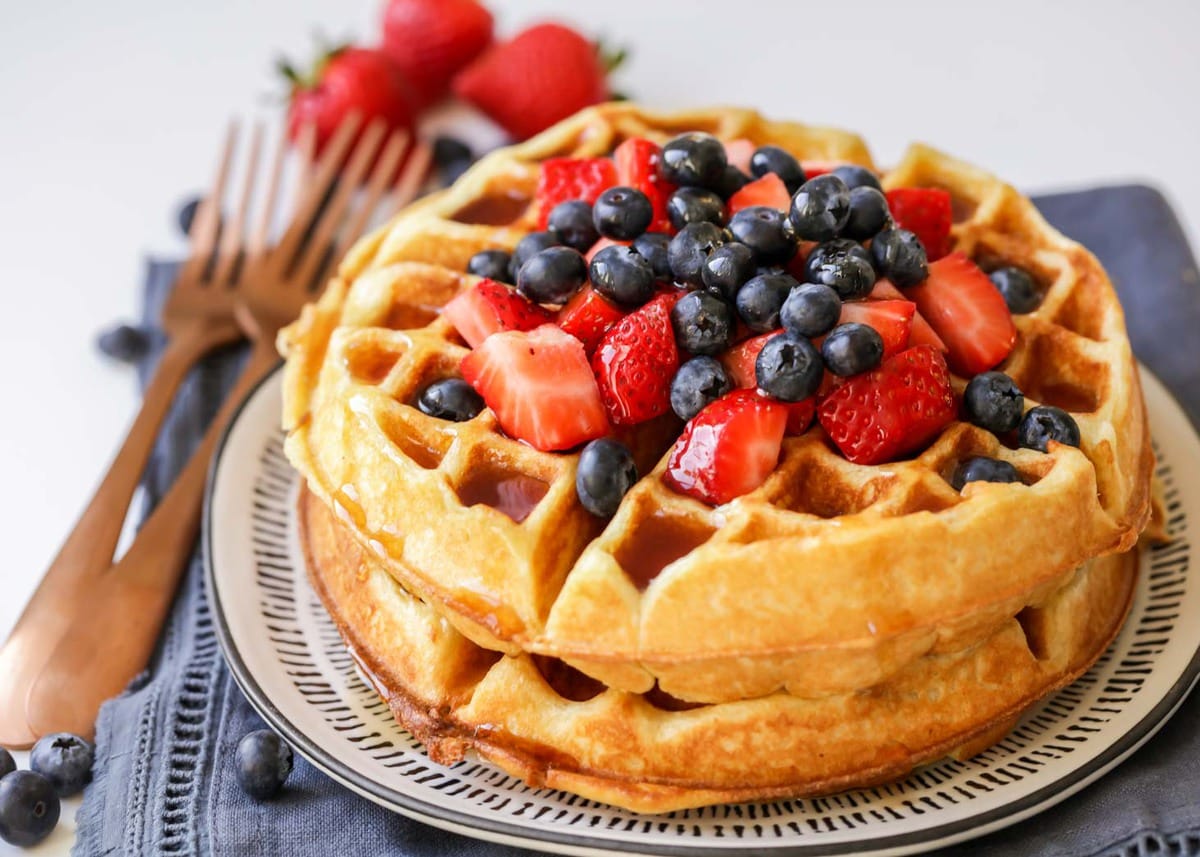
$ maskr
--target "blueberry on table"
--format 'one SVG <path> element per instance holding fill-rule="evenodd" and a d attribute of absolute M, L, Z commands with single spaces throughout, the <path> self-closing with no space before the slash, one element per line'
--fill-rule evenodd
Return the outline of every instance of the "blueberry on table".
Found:
<path fill-rule="evenodd" d="M 654 217 L 653 207 L 648 198 L 643 192 L 634 188 L 618 186 L 604 191 L 597 199 L 593 207 L 593 223 L 600 235 L 616 240 L 632 240 L 647 230 Z"/>
<path fill-rule="evenodd" d="M 872 290 L 876 281 L 876 275 L 865 248 L 856 242 L 845 239 L 836 239 L 820 245 L 811 252 L 804 266 L 804 277 L 807 282 L 825 285 L 833 289 L 843 301 L 866 297 Z"/>
<path fill-rule="evenodd" d="M 509 273 L 512 255 L 503 249 L 487 249 L 474 254 L 468 261 L 467 273 L 501 282 L 510 282 Z"/>
<path fill-rule="evenodd" d="M 589 268 L 589 275 L 593 288 L 603 296 L 620 305 L 629 308 L 641 306 L 654 295 L 656 284 L 655 272 L 650 262 L 633 248 L 614 244 L 601 250 L 593 258 Z"/>
<path fill-rule="evenodd" d="M 1019 473 L 1011 464 L 1002 460 L 979 456 L 966 459 L 958 464 L 950 481 L 955 490 L 961 491 L 968 482 L 983 481 L 1001 483 L 1012 483 L 1021 481 Z"/>
<path fill-rule="evenodd" d="M 782 325 L 788 332 L 811 338 L 824 335 L 836 326 L 841 314 L 842 302 L 836 291 L 827 285 L 816 283 L 806 283 L 795 288 L 790 292 L 780 311 L 780 320 Z"/>
<path fill-rule="evenodd" d="M 1079 428 L 1073 417 L 1065 411 L 1054 406 L 1040 405 L 1029 410 L 1018 426 L 1018 443 L 1020 447 L 1046 452 L 1051 440 L 1070 446 L 1078 447 L 1081 439 Z"/>
<path fill-rule="evenodd" d="M 825 174 L 809 180 L 803 184 L 793 197 L 788 217 L 792 230 L 798 239 L 808 241 L 826 241 L 836 237 L 847 221 L 850 211 L 849 189 L 843 180 L 832 174 Z"/>
<path fill-rule="evenodd" d="M 561 246 L 561 242 L 558 236 L 550 231 L 540 231 L 527 234 L 517 243 L 511 256 L 508 283 L 516 284 L 519 270 L 528 260 L 541 251 L 557 246 Z"/>
<path fill-rule="evenodd" d="M 872 187 L 855 187 L 850 192 L 850 213 L 841 233 L 844 237 L 860 241 L 866 241 L 882 230 L 890 222 L 890 212 L 886 198 L 882 192 Z"/>
<path fill-rule="evenodd" d="M 671 311 L 671 318 L 677 345 L 683 350 L 696 355 L 715 355 L 725 350 L 730 345 L 736 330 L 736 318 L 732 307 L 723 299 L 707 291 L 695 291 L 687 294 L 677 301 Z"/>
<path fill-rule="evenodd" d="M 16 770 L 16 764 L 11 754 L 4 748 L 0 746 L 0 779 Z"/>
<path fill-rule="evenodd" d="M 679 282 L 691 285 L 701 285 L 703 266 L 711 252 L 730 242 L 726 232 L 715 224 L 703 222 L 689 224 L 679 231 L 671 240 L 668 246 L 668 258 L 673 277 Z"/>
<path fill-rule="evenodd" d="M 548 219 L 549 230 L 555 233 L 563 244 L 585 254 L 599 238 L 593 219 L 593 206 L 584 200 L 571 200 L 560 203 L 552 209 Z"/>
<path fill-rule="evenodd" d="M 27 847 L 37 844 L 52 832 L 58 822 L 61 810 L 61 802 L 49 780 L 41 774 L 31 771 L 16 771 L 0 779 L 0 839 L 12 845 Z"/>
<path fill-rule="evenodd" d="M 901 229 L 885 229 L 877 234 L 871 242 L 871 255 L 874 266 L 878 274 L 891 280 L 897 287 L 904 288 L 916 285 L 924 281 L 928 276 L 928 263 L 925 248 L 914 233 Z"/>
<path fill-rule="evenodd" d="M 876 174 L 867 168 L 857 165 L 846 164 L 837 166 L 829 173 L 842 180 L 850 190 L 862 187 L 871 187 L 882 192 L 882 186 Z"/>
<path fill-rule="evenodd" d="M 636 465 L 628 448 L 613 439 L 602 438 L 589 442 L 581 451 L 576 474 L 576 490 L 581 503 L 587 511 L 598 517 L 607 518 L 615 514 L 623 497 L 637 481 L 638 475 Z"/>
<path fill-rule="evenodd" d="M 45 736 L 38 740 L 30 753 L 30 766 L 32 770 L 44 776 L 52 785 L 59 797 L 66 797 L 78 794 L 91 779 L 94 756 L 94 744 L 76 735 L 68 733 L 58 733 Z"/>
<path fill-rule="evenodd" d="M 292 748 L 271 730 L 258 730 L 245 735 L 239 743 L 236 752 L 237 776 L 239 783 L 246 794 L 258 800 L 266 800 L 278 794 L 293 769 L 294 758 Z"/>
<path fill-rule="evenodd" d="M 707 133 L 696 132 L 679 135 L 663 145 L 661 156 L 661 172 L 667 181 L 680 186 L 714 188 L 724 177 L 728 161 L 724 145 L 715 137 Z"/>
<path fill-rule="evenodd" d="M 754 177 L 759 178 L 770 173 L 776 174 L 784 183 L 789 193 L 794 194 L 807 180 L 799 161 L 790 153 L 779 147 L 771 145 L 765 145 L 758 148 L 751 157 L 750 168 Z"/>
<path fill-rule="evenodd" d="M 781 264 L 791 258 L 796 249 L 796 242 L 789 230 L 785 228 L 786 217 L 782 211 L 768 206 L 754 206 L 740 210 L 734 215 L 729 224 L 729 229 L 735 240 L 751 248 L 754 252 L 760 265 Z"/>
<path fill-rule="evenodd" d="M 125 324 L 120 324 L 101 333 L 97 339 L 97 346 L 102 353 L 115 360 L 132 363 L 143 358 L 150 350 L 150 338 L 144 329 Z"/>
<path fill-rule="evenodd" d="M 758 388 L 775 398 L 787 402 L 799 402 L 815 394 L 822 381 L 824 369 L 821 356 L 807 338 L 784 332 L 772 337 L 765 343 L 757 356 L 755 366 L 756 380 Z"/>
<path fill-rule="evenodd" d="M 1035 311 L 1040 305 L 1044 296 L 1034 279 L 1026 270 L 1013 266 L 1008 266 L 993 271 L 989 276 L 992 282 L 1000 292 L 1012 314 L 1026 314 Z"/>
<path fill-rule="evenodd" d="M 877 367 L 882 361 L 884 346 L 880 334 L 873 328 L 868 325 L 855 322 L 837 325 L 827 336 L 822 344 L 821 353 L 825 365 L 832 373 L 841 377 L 847 377 L 869 371 Z"/>
<path fill-rule="evenodd" d="M 649 262 L 657 279 L 662 280 L 670 280 L 672 275 L 668 249 L 671 239 L 670 235 L 660 232 L 645 232 L 634 239 L 631 245 L 634 250 Z"/>
<path fill-rule="evenodd" d="M 587 264 L 580 252 L 568 247 L 551 247 L 536 254 L 523 264 L 518 273 L 517 290 L 535 303 L 556 304 L 566 303 L 582 286 L 587 277 Z"/>
<path fill-rule="evenodd" d="M 725 203 L 718 194 L 710 190 L 692 187 L 680 187 L 672 193 L 667 202 L 667 213 L 672 226 L 677 230 L 689 223 L 698 222 L 709 222 L 723 226 L 725 219 Z"/>
<path fill-rule="evenodd" d="M 767 272 L 759 274 L 749 280 L 737 293 L 736 306 L 739 316 L 752 331 L 764 333 L 780 327 L 780 311 L 792 289 L 799 285 L 795 279 L 786 273 Z"/>
<path fill-rule="evenodd" d="M 180 207 L 177 213 L 177 223 L 180 230 L 185 236 L 189 236 L 197 212 L 203 200 L 199 197 L 194 197 L 185 201 Z"/>
<path fill-rule="evenodd" d="M 725 369 L 719 361 L 710 356 L 700 356 L 688 360 L 681 366 L 672 380 L 670 391 L 670 401 L 672 409 L 680 418 L 687 422 L 709 404 L 732 390 L 732 382 Z"/>
<path fill-rule="evenodd" d="M 968 384 L 963 395 L 964 411 L 969 421 L 975 425 L 997 434 L 1005 433 L 1016 428 L 1021 420 L 1024 408 L 1023 394 L 1011 377 L 1000 371 L 988 371 L 975 376 Z"/>
<path fill-rule="evenodd" d="M 462 422 L 472 419 L 482 411 L 485 403 L 479 393 L 464 380 L 457 378 L 448 378 L 433 382 L 420 393 L 417 404 L 418 410 L 430 416 L 447 421 Z"/>
<path fill-rule="evenodd" d="M 757 268 L 754 252 L 746 245 L 739 243 L 731 243 L 714 249 L 704 262 L 701 272 L 701 281 L 706 288 L 731 302 L 735 300 L 738 290 L 751 278 L 756 274 Z"/>

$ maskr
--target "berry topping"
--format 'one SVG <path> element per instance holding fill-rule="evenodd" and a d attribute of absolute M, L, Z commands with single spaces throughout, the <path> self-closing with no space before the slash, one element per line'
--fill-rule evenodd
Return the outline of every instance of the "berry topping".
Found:
<path fill-rule="evenodd" d="M 509 287 L 491 280 L 482 280 L 470 289 L 458 295 L 446 304 L 442 312 L 470 347 L 476 347 L 493 333 L 510 330 L 531 330 L 551 320 L 550 314 Z"/>
<path fill-rule="evenodd" d="M 16 770 L 16 763 L 9 751 L 0 746 L 0 780 L 9 774 Z"/>
<path fill-rule="evenodd" d="M 884 229 L 891 218 L 887 201 L 881 192 L 872 187 L 858 187 L 850 190 L 850 214 L 841 234 L 848 238 L 865 241 Z"/>
<path fill-rule="evenodd" d="M 689 223 L 698 222 L 709 222 L 723 226 L 725 219 L 725 205 L 721 197 L 711 190 L 693 187 L 681 187 L 672 193 L 667 203 L 668 216 L 672 227 L 677 230 Z"/>
<path fill-rule="evenodd" d="M 907 291 L 907 296 L 916 303 L 918 309 L 947 346 L 950 366 L 963 377 L 971 377 L 996 366 L 1010 354 L 1016 340 L 1017 332 L 1006 304 L 987 276 L 969 259 L 961 253 L 954 253 L 930 264 L 925 282 Z"/>
<path fill-rule="evenodd" d="M 581 451 L 576 472 L 576 489 L 578 498 L 585 509 L 597 517 L 607 518 L 615 514 L 623 497 L 638 480 L 637 468 L 630 450 L 622 444 L 608 437 L 590 441 Z"/>
<path fill-rule="evenodd" d="M 584 200 L 570 200 L 558 204 L 551 212 L 548 221 L 549 230 L 557 236 L 561 243 L 582 253 L 586 253 L 600 237 L 594 225 L 592 205 Z"/>
<path fill-rule="evenodd" d="M 874 328 L 862 323 L 849 322 L 840 324 L 828 334 L 821 346 L 821 355 L 827 368 L 836 375 L 846 377 L 860 374 L 878 367 L 883 358 L 884 344 L 880 335 Z"/>
<path fill-rule="evenodd" d="M 824 399 L 818 407 L 818 419 L 825 432 L 848 460 L 858 464 L 878 464 L 922 447 L 954 419 L 955 407 L 948 369 L 941 354 L 930 346 L 915 346 L 887 359 L 875 370 L 847 379 Z"/>
<path fill-rule="evenodd" d="M 790 292 L 781 309 L 780 318 L 782 325 L 788 332 L 811 338 L 821 336 L 829 332 L 838 323 L 842 310 L 842 301 L 834 290 L 826 285 L 810 283 L 795 288 Z"/>
<path fill-rule="evenodd" d="M 267 800 L 278 794 L 293 768 L 294 759 L 291 747 L 271 730 L 258 730 L 248 734 L 239 741 L 236 752 L 238 782 L 246 794 L 257 800 Z"/>
<path fill-rule="evenodd" d="M 34 845 L 46 838 L 53 830 L 58 822 L 61 810 L 61 802 L 49 780 L 41 774 L 31 771 L 16 771 L 0 779 L 0 839 L 13 845 L 27 847 Z"/>
<path fill-rule="evenodd" d="M 862 187 L 870 187 L 882 192 L 882 186 L 876 174 L 867 168 L 853 164 L 843 164 L 832 167 L 828 172 L 841 179 L 850 190 Z"/>
<path fill-rule="evenodd" d="M 788 274 L 780 272 L 765 272 L 757 275 L 749 280 L 737 293 L 736 305 L 739 316 L 752 331 L 761 332 L 773 330 L 780 326 L 780 313 L 783 305 L 792 289 L 799 285 L 797 281 Z"/>
<path fill-rule="evenodd" d="M 625 312 L 601 296 L 591 287 L 585 287 L 563 307 L 558 316 L 557 323 L 560 328 L 582 342 L 587 356 L 591 357 L 606 331 L 624 316 Z"/>
<path fill-rule="evenodd" d="M 461 374 L 482 396 L 506 433 L 544 451 L 565 450 L 607 434 L 610 430 L 599 391 L 582 344 L 574 337 L 551 325 L 544 325 L 531 332 L 509 331 L 491 336 L 462 359 Z"/>
<path fill-rule="evenodd" d="M 755 362 L 755 374 L 757 386 L 760 390 L 784 402 L 797 402 L 807 399 L 815 394 L 822 381 L 824 369 L 821 356 L 813 345 L 807 338 L 788 333 L 779 333 L 768 338 L 759 352 Z"/>
<path fill-rule="evenodd" d="M 618 145 L 613 155 L 616 166 L 618 184 L 640 190 L 650 201 L 655 214 L 650 229 L 665 232 L 669 227 L 667 212 L 667 201 L 675 187 L 661 175 L 661 149 L 655 142 L 641 138 L 630 138 Z"/>
<path fill-rule="evenodd" d="M 735 390 L 707 406 L 688 423 L 672 450 L 664 477 L 666 484 L 674 490 L 713 505 L 726 503 L 759 487 L 777 466 L 789 413 L 787 405 L 763 397 L 753 390 Z"/>
<path fill-rule="evenodd" d="M 833 175 L 823 175 L 806 181 L 793 197 L 788 218 L 796 238 L 808 241 L 826 241 L 836 237 L 847 221 L 850 211 L 849 189 L 841 179 Z"/>
<path fill-rule="evenodd" d="M 744 340 L 731 348 L 718 358 L 725 368 L 735 388 L 757 388 L 756 364 L 758 355 L 767 341 L 783 331 L 775 330 Z"/>
<path fill-rule="evenodd" d="M 603 236 L 618 240 L 632 240 L 647 230 L 653 221 L 654 216 L 653 207 L 645 194 L 633 187 L 619 186 L 604 191 L 595 202 L 593 209 L 593 221 L 596 229 Z"/>
<path fill-rule="evenodd" d="M 733 388 L 733 384 L 723 365 L 712 357 L 702 356 L 693 358 L 682 364 L 671 383 L 670 400 L 672 410 L 683 420 L 689 420 L 709 404 L 727 393 Z"/>
<path fill-rule="evenodd" d="M 694 132 L 680 135 L 667 142 L 662 149 L 662 172 L 665 178 L 676 185 L 711 188 L 717 185 L 723 176 L 728 163 L 725 148 L 717 138 L 707 133 Z"/>
<path fill-rule="evenodd" d="M 657 279 L 662 280 L 670 280 L 672 275 L 668 249 L 672 236 L 662 232 L 646 232 L 636 238 L 632 243 L 632 248 L 648 261 Z"/>
<path fill-rule="evenodd" d="M 626 241 L 619 241 L 604 237 L 601 237 L 587 252 L 584 257 L 586 262 L 590 265 L 591 261 L 603 250 L 610 247 L 627 247 L 631 246 L 632 242 Z"/>
<path fill-rule="evenodd" d="M 678 295 L 665 294 L 655 298 L 614 325 L 603 337 L 592 359 L 592 365 L 606 411 L 614 425 L 629 425 L 643 422 L 665 413 L 670 409 L 670 383 L 680 363 L 670 316 L 670 311 Z"/>
<path fill-rule="evenodd" d="M 518 291 L 536 303 L 551 304 L 564 304 L 580 289 L 588 275 L 587 264 L 579 251 L 561 246 L 542 250 L 523 264 L 519 270 L 517 280 Z"/>
<path fill-rule="evenodd" d="M 728 165 L 744 173 L 751 173 L 751 163 L 756 147 L 752 141 L 746 138 L 738 138 L 724 142 Z"/>
<path fill-rule="evenodd" d="M 476 276 L 501 282 L 507 282 L 509 277 L 509 270 L 511 262 L 511 254 L 501 249 L 487 249 L 474 254 L 468 261 L 467 272 Z"/>
<path fill-rule="evenodd" d="M 892 216 L 898 227 L 915 234 L 925 249 L 928 260 L 932 262 L 946 255 L 951 249 L 950 232 L 953 220 L 950 195 L 948 191 L 931 188 L 898 188 L 887 192 L 887 201 Z"/>
<path fill-rule="evenodd" d="M 1044 296 L 1032 276 L 1021 268 L 1010 266 L 995 270 L 989 275 L 992 282 L 1003 297 L 1011 314 L 1027 314 L 1035 311 L 1040 305 Z"/>
<path fill-rule="evenodd" d="M 561 242 L 555 233 L 548 231 L 541 231 L 527 234 L 517 243 L 512 254 L 509 269 L 509 282 L 516 284 L 518 271 L 528 260 L 538 253 L 551 247 L 561 246 Z"/>
<path fill-rule="evenodd" d="M 1019 424 L 1017 431 L 1019 446 L 1047 453 L 1049 442 L 1053 441 L 1078 448 L 1081 439 L 1078 425 L 1072 416 L 1062 409 L 1053 406 L 1041 405 L 1030 409 Z"/>
<path fill-rule="evenodd" d="M 704 263 L 701 272 L 701 280 L 705 287 L 730 302 L 734 300 L 738 291 L 756 272 L 757 268 L 753 251 L 742 243 L 731 243 L 717 248 L 710 253 Z"/>
<path fill-rule="evenodd" d="M 854 322 L 867 325 L 875 330 L 881 337 L 883 348 L 883 357 L 887 358 L 907 348 L 911 344 L 921 344 L 911 342 L 914 318 L 916 314 L 915 304 L 905 299 L 895 300 L 868 301 L 843 304 L 839 322 L 843 324 Z"/>
<path fill-rule="evenodd" d="M 604 248 L 594 256 L 589 267 L 589 274 L 593 287 L 599 294 L 623 307 L 632 308 L 642 305 L 653 296 L 656 285 L 654 270 L 649 262 L 632 248 L 617 245 Z"/>
<path fill-rule="evenodd" d="M 574 200 L 582 200 L 593 204 L 601 193 L 617 183 L 617 174 L 613 161 L 607 157 L 578 159 L 570 158 L 551 158 L 542 162 L 536 191 L 540 230 L 547 227 L 550 214 L 559 203 Z"/>
<path fill-rule="evenodd" d="M 905 288 L 921 283 L 928 275 L 928 263 L 925 250 L 915 234 L 906 230 L 894 228 L 881 231 L 872 239 L 870 250 L 873 264 L 878 274 L 889 279 L 898 287 Z"/>
<path fill-rule="evenodd" d="M 732 307 L 723 299 L 707 291 L 695 291 L 684 295 L 670 311 L 677 344 L 681 349 L 695 355 L 715 355 L 726 349 L 732 340 L 736 327 L 736 318 Z"/>
<path fill-rule="evenodd" d="M 712 189 L 725 200 L 730 200 L 739 191 L 750 183 L 752 179 L 739 168 L 732 164 L 727 164 L 721 178 Z"/>
<path fill-rule="evenodd" d="M 766 145 L 757 149 L 753 154 L 750 161 L 750 172 L 759 179 L 771 173 L 783 181 L 789 195 L 794 194 L 807 180 L 800 163 L 793 155 L 779 147 L 771 145 Z M 778 207 L 784 208 L 786 204 Z"/>
<path fill-rule="evenodd" d="M 688 224 L 671 239 L 668 249 L 670 266 L 673 276 L 677 281 L 691 285 L 701 285 L 703 266 L 711 251 L 729 242 L 729 234 L 714 224 L 704 222 Z"/>
<path fill-rule="evenodd" d="M 956 490 L 961 491 L 967 483 L 981 481 L 1000 483 L 1013 483 L 1021 481 L 1019 472 L 1009 463 L 1002 460 L 981 456 L 975 456 L 960 462 L 953 472 L 950 483 Z"/>
<path fill-rule="evenodd" d="M 912 317 L 912 329 L 910 335 L 910 345 L 916 345 L 923 344 L 930 345 L 944 353 L 948 350 L 945 344 L 920 313 L 916 310 Z M 886 277 L 878 279 L 868 298 L 872 301 L 907 300 L 902 293 Z"/>
<path fill-rule="evenodd" d="M 804 434 L 812 425 L 815 417 L 816 407 L 816 397 L 812 397 L 798 402 L 785 403 L 788 410 L 788 417 L 785 434 L 789 436 L 796 436 Z"/>
<path fill-rule="evenodd" d="M 417 401 L 417 409 L 430 416 L 447 421 L 462 422 L 474 418 L 485 406 L 484 401 L 474 389 L 462 379 L 450 378 L 433 382 L 422 391 Z"/>
<path fill-rule="evenodd" d="M 963 406 L 966 417 L 973 424 L 997 434 L 1008 432 L 1016 428 L 1021 420 L 1024 408 L 1024 396 L 1011 377 L 1001 372 L 991 371 L 977 375 L 968 383 L 963 395 Z"/>
<path fill-rule="evenodd" d="M 729 228 L 735 239 L 749 247 L 754 251 L 759 264 L 764 265 L 780 264 L 790 259 L 796 248 L 796 242 L 785 228 L 786 217 L 781 210 L 766 206 L 755 206 L 740 211 L 731 218 Z"/>
<path fill-rule="evenodd" d="M 791 195 L 781 178 L 771 172 L 760 178 L 745 184 L 729 197 L 728 207 L 731 217 L 741 210 L 759 206 L 764 206 L 784 211 L 790 206 Z"/>
<path fill-rule="evenodd" d="M 867 250 L 856 242 L 845 239 L 836 239 L 819 245 L 811 251 L 803 267 L 806 282 L 826 285 L 833 289 L 842 300 L 852 300 L 865 297 L 872 289 L 876 279 L 875 272 L 867 257 Z"/>

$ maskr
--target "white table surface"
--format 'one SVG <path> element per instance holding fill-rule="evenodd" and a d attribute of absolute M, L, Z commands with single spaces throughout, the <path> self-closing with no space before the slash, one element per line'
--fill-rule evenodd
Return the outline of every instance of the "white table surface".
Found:
<path fill-rule="evenodd" d="M 98 358 L 93 335 L 112 320 L 133 317 L 144 256 L 180 252 L 173 214 L 180 199 L 206 185 L 224 123 L 232 116 L 274 116 L 271 97 L 283 91 L 271 68 L 277 53 L 306 57 L 315 26 L 332 35 L 375 40 L 378 0 L 206 0 L 143 0 L 11 2 L 0 3 L 5 49 L 0 55 L 0 280 L 6 312 L 0 344 L 5 416 L 0 421 L 0 514 L 9 555 L 0 574 L 0 636 L 7 633 L 122 436 L 137 401 L 131 370 Z M 869 140 L 880 163 L 896 158 L 908 140 L 922 139 L 978 163 L 1026 189 L 1064 189 L 1108 182 L 1146 181 L 1168 193 L 1195 247 L 1200 233 L 1200 174 L 1195 165 L 1200 136 L 1199 4 L 1183 0 L 1144 3 L 1014 0 L 1002 3 L 867 2 L 859 19 L 838 18 L 837 3 L 748 0 L 738 3 L 626 0 L 574 4 L 559 0 L 491 0 L 501 33 L 556 14 L 631 48 L 631 57 L 617 84 L 632 96 L 658 107 L 728 103 L 756 106 L 770 115 L 855 129 Z M 64 854 L 73 838 L 69 822 L 32 854 Z"/>

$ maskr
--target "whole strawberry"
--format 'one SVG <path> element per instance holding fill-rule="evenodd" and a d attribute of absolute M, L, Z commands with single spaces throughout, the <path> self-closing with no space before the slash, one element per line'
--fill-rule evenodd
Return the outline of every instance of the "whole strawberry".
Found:
<path fill-rule="evenodd" d="M 402 73 L 411 86 L 418 107 L 425 107 L 435 102 L 447 93 L 453 76 L 484 50 L 492 42 L 493 22 L 492 14 L 475 0 L 391 0 L 384 7 L 382 22 L 382 49 Z"/>

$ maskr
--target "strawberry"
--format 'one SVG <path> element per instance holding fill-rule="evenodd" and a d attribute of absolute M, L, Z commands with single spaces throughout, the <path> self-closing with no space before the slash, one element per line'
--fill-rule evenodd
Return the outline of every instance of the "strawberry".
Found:
<path fill-rule="evenodd" d="M 848 302 L 843 304 L 839 324 L 854 322 L 865 324 L 875 329 L 880 335 L 883 341 L 885 359 L 905 349 L 909 345 L 916 305 L 908 300 L 883 300 L 871 301 Z"/>
<path fill-rule="evenodd" d="M 480 393 L 506 433 L 544 451 L 566 450 L 585 442 L 608 434 L 610 430 L 598 389 L 582 345 L 573 337 L 551 325 L 545 325 L 532 331 L 506 331 L 492 336 L 463 358 L 460 368 L 464 379 Z"/>
<path fill-rule="evenodd" d="M 610 94 L 605 74 L 611 69 L 593 43 L 572 29 L 555 23 L 544 23 L 526 29 L 509 41 L 494 45 L 457 74 L 452 83 L 454 93 L 482 111 L 513 137 L 522 141 L 585 107 L 607 100 Z"/>
<path fill-rule="evenodd" d="M 747 184 L 731 196 L 727 204 L 730 218 L 742 209 L 754 206 L 766 206 L 785 211 L 789 209 L 791 202 L 791 197 L 782 179 L 774 173 L 767 174 Z"/>
<path fill-rule="evenodd" d="M 592 365 L 610 421 L 617 426 L 640 423 L 670 411 L 669 389 L 672 379 L 680 364 L 669 312 L 682 293 L 667 293 L 656 297 L 618 322 L 605 333 L 592 358 Z"/>
<path fill-rule="evenodd" d="M 788 407 L 750 390 L 735 390 L 708 405 L 688 422 L 672 450 L 664 477 L 666 484 L 677 491 L 713 505 L 726 503 L 760 486 L 777 466 L 788 417 Z"/>
<path fill-rule="evenodd" d="M 613 162 L 608 158 L 550 158 L 541 163 L 536 191 L 539 229 L 546 229 L 551 211 L 561 202 L 581 199 L 593 204 L 603 191 L 617 184 L 617 176 Z"/>
<path fill-rule="evenodd" d="M 419 107 L 434 103 L 447 93 L 452 77 L 486 48 L 492 41 L 493 21 L 491 13 L 475 0 L 389 0 L 383 11 L 381 48 L 409 82 Z"/>
<path fill-rule="evenodd" d="M 510 287 L 485 278 L 469 290 L 459 294 L 447 303 L 442 310 L 443 314 L 453 325 L 466 342 L 473 348 L 477 347 L 493 333 L 510 330 L 528 331 L 554 320 L 548 311 L 530 301 Z"/>
<path fill-rule="evenodd" d="M 893 218 L 899 227 L 914 232 L 924 247 L 929 261 L 936 261 L 951 251 L 950 229 L 953 221 L 950 194 L 946 190 L 931 188 L 897 188 L 887 192 L 886 197 Z"/>
<path fill-rule="evenodd" d="M 728 163 L 734 166 L 747 176 L 752 176 L 751 159 L 757 147 L 753 142 L 745 138 L 739 138 L 724 143 Z"/>
<path fill-rule="evenodd" d="M 838 166 L 848 163 L 844 161 L 818 160 L 802 160 L 801 164 L 806 180 L 820 175 L 829 173 Z"/>
<path fill-rule="evenodd" d="M 654 217 L 648 231 L 669 232 L 671 227 L 665 206 L 676 187 L 664 179 L 660 171 L 661 149 L 655 142 L 641 138 L 629 138 L 618 145 L 613 154 L 617 173 L 617 184 L 635 188 L 645 193 L 653 207 Z"/>
<path fill-rule="evenodd" d="M 605 332 L 626 315 L 623 311 L 610 303 L 589 286 L 580 290 L 562 309 L 558 314 L 557 323 L 560 328 L 581 341 L 589 358 L 593 355 Z"/>
<path fill-rule="evenodd" d="M 847 459 L 858 464 L 878 464 L 916 450 L 930 440 L 955 418 L 955 403 L 945 359 L 934 347 L 923 345 L 912 347 L 887 359 L 877 369 L 846 379 L 820 403 L 817 413 L 822 428 Z"/>
<path fill-rule="evenodd" d="M 968 378 L 994 367 L 1006 358 L 1013 348 L 1017 333 L 1005 301 L 984 272 L 962 253 L 954 253 L 929 265 L 929 276 L 923 283 L 907 290 L 906 296 L 916 303 L 917 308 L 947 346 L 949 364 L 956 373 Z"/>
<path fill-rule="evenodd" d="M 731 347 L 718 358 L 727 371 L 735 388 L 757 388 L 755 364 L 759 353 L 770 338 L 783 332 L 779 329 L 747 339 Z"/>
<path fill-rule="evenodd" d="M 787 409 L 788 415 L 786 426 L 786 436 L 796 436 L 804 434 L 812 424 L 815 416 L 816 406 L 816 400 L 814 396 L 799 402 L 791 403 L 783 403 Z"/>
<path fill-rule="evenodd" d="M 943 353 L 948 350 L 946 345 L 920 313 L 916 310 L 913 314 L 911 332 L 909 341 L 911 345 L 925 344 L 933 346 Z M 868 297 L 869 301 L 906 300 L 904 295 L 889 279 L 881 278 L 876 283 Z"/>
<path fill-rule="evenodd" d="M 610 246 L 628 246 L 633 242 L 627 241 L 620 241 L 602 236 L 585 254 L 585 260 L 589 266 L 594 256 L 602 250 Z"/>

